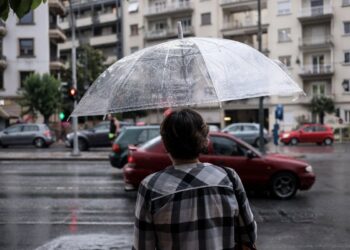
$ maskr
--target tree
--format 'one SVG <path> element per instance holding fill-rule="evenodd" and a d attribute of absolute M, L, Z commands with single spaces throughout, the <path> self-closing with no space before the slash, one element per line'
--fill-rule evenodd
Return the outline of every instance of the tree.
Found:
<path fill-rule="evenodd" d="M 95 49 L 89 45 L 83 45 L 77 49 L 77 61 L 76 65 L 77 79 L 77 88 L 79 96 L 83 95 L 87 89 L 106 68 L 104 64 L 105 58 L 102 51 Z M 69 61 L 69 68 L 65 71 L 63 77 L 62 75 L 63 81 L 67 82 L 72 83 L 72 70 L 71 61 Z"/>
<path fill-rule="evenodd" d="M 314 113 L 318 114 L 319 118 L 319 122 L 322 124 L 324 123 L 324 119 L 325 113 L 333 113 L 335 112 L 335 108 L 333 99 L 323 96 L 316 96 L 312 98 L 311 103 L 311 109 L 312 113 Z"/>
<path fill-rule="evenodd" d="M 19 19 L 20 18 L 21 18 L 31 10 L 33 10 L 39 6 L 42 2 L 46 4 L 47 0 L 24 0 L 26 1 L 20 0 L 0 0 L 0 18 L 4 20 L 7 20 L 10 9 L 12 9 Z"/>
<path fill-rule="evenodd" d="M 41 76 L 38 74 L 32 74 L 26 78 L 23 87 L 19 92 L 22 98 L 18 103 L 25 109 L 23 114 L 33 114 L 35 117 L 38 111 L 44 118 L 44 123 L 48 125 L 50 116 L 55 113 L 59 109 L 61 100 L 60 83 L 61 82 L 48 74 L 44 74 Z"/>

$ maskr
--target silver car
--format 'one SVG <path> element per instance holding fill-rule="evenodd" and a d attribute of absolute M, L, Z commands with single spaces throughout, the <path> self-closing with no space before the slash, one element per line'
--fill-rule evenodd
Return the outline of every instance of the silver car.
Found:
<path fill-rule="evenodd" d="M 260 125 L 256 123 L 234 123 L 224 128 L 222 131 L 233 135 L 238 138 L 252 145 L 257 146 L 259 145 L 259 131 Z M 270 141 L 270 137 L 266 129 L 264 129 L 264 140 L 265 144 Z"/>
<path fill-rule="evenodd" d="M 53 135 L 49 128 L 44 124 L 32 124 L 26 123 L 28 124 L 16 124 L 9 127 L 0 132 L 0 145 L 3 147 L 7 147 L 11 145 L 33 145 L 38 148 L 47 147 L 52 144 L 55 140 Z"/>

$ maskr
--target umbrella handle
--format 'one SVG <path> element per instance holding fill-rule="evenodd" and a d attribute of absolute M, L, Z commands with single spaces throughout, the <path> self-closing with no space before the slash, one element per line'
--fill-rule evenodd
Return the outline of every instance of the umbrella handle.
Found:
<path fill-rule="evenodd" d="M 183 31 L 181 21 L 178 21 L 177 24 L 178 33 L 178 37 L 179 39 L 183 39 Z"/>

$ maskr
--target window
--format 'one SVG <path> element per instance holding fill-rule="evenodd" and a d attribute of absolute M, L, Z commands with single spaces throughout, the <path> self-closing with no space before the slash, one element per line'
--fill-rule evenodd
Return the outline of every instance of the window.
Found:
<path fill-rule="evenodd" d="M 344 22 L 344 34 L 350 35 L 350 22 Z"/>
<path fill-rule="evenodd" d="M 140 49 L 139 48 L 138 46 L 135 46 L 130 48 L 130 52 L 131 54 L 136 52 Z"/>
<path fill-rule="evenodd" d="M 291 6 L 290 0 L 279 0 L 277 4 L 278 4 L 278 13 L 276 14 L 281 15 L 290 14 L 290 10 Z"/>
<path fill-rule="evenodd" d="M 23 57 L 29 57 L 34 56 L 34 40 L 33 38 L 29 38 L 27 39 L 19 39 L 19 46 L 20 52 L 19 50 L 19 55 Z"/>
<path fill-rule="evenodd" d="M 149 135 L 148 140 L 158 136 L 160 134 L 160 130 L 158 129 L 152 129 L 149 131 Z"/>
<path fill-rule="evenodd" d="M 289 28 L 285 28 L 283 29 L 279 29 L 278 32 L 278 42 L 290 42 L 291 40 L 291 29 Z"/>
<path fill-rule="evenodd" d="M 156 31 L 164 31 L 162 30 L 166 29 L 166 21 L 158 21 L 160 22 L 156 22 L 154 25 Z"/>
<path fill-rule="evenodd" d="M 345 79 L 342 84 L 344 91 L 344 92 L 349 93 L 350 93 L 350 80 L 349 79 Z"/>
<path fill-rule="evenodd" d="M 210 136 L 210 141 L 212 142 L 214 154 L 216 155 L 231 156 L 244 156 L 246 150 L 235 142 L 235 141 L 222 137 L 214 136 Z"/>
<path fill-rule="evenodd" d="M 0 90 L 4 90 L 4 82 L 3 78 L 4 76 L 3 71 L 0 71 Z"/>
<path fill-rule="evenodd" d="M 315 127 L 313 126 L 310 126 L 306 127 L 302 130 L 305 132 L 310 132 L 308 133 L 315 132 Z"/>
<path fill-rule="evenodd" d="M 133 24 L 131 25 L 130 26 L 130 36 L 134 36 L 138 35 L 138 25 L 137 24 Z"/>
<path fill-rule="evenodd" d="M 34 71 L 21 71 L 20 74 L 20 88 L 23 88 L 26 78 L 30 75 L 34 73 Z"/>
<path fill-rule="evenodd" d="M 345 120 L 344 118 L 345 122 L 349 123 L 350 121 L 350 110 L 344 110 L 344 116 Z"/>
<path fill-rule="evenodd" d="M 315 96 L 324 96 L 325 94 L 325 85 L 323 84 L 317 83 L 313 85 L 312 86 L 312 95 Z"/>
<path fill-rule="evenodd" d="M 38 130 L 40 129 L 36 126 L 34 125 L 26 125 L 24 126 L 23 127 L 23 132 L 40 131 Z"/>
<path fill-rule="evenodd" d="M 33 11 L 28 12 L 25 16 L 23 16 L 20 20 L 19 18 L 18 24 L 34 24 L 34 16 Z"/>
<path fill-rule="evenodd" d="M 130 13 L 134 13 L 138 12 L 139 4 L 138 2 L 131 2 L 130 4 L 129 2 L 128 11 Z"/>
<path fill-rule="evenodd" d="M 252 125 L 244 125 L 243 128 L 244 131 L 249 131 L 249 132 L 253 131 L 257 131 L 258 129 L 256 126 Z"/>
<path fill-rule="evenodd" d="M 20 125 L 16 125 L 12 126 L 6 129 L 5 131 L 9 133 L 14 133 L 21 132 L 22 128 L 22 126 Z"/>
<path fill-rule="evenodd" d="M 236 126 L 229 127 L 229 129 L 228 130 L 232 132 L 234 132 L 243 131 L 243 127 L 240 125 L 234 125 Z"/>
<path fill-rule="evenodd" d="M 191 17 L 186 17 L 188 18 L 184 18 L 178 21 L 181 21 L 182 26 L 184 31 L 186 31 L 190 30 L 192 25 L 191 22 Z"/>
<path fill-rule="evenodd" d="M 291 67 L 291 56 L 280 56 L 279 59 L 286 67 Z"/>
<path fill-rule="evenodd" d="M 211 25 L 211 13 L 204 13 L 202 14 L 201 15 L 201 25 Z"/>
<path fill-rule="evenodd" d="M 349 64 L 350 64 L 350 51 L 346 51 L 345 53 L 344 51 L 344 63 Z"/>

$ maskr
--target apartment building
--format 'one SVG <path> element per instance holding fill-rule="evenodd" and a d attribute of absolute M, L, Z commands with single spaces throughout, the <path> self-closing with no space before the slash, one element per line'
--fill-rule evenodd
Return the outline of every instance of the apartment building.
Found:
<path fill-rule="evenodd" d="M 350 33 L 350 0 L 277 0 L 271 1 L 261 0 L 261 20 L 262 44 L 261 49 L 264 54 L 273 59 L 279 59 L 287 66 L 291 75 L 300 85 L 307 95 L 296 100 L 291 98 L 273 97 L 266 97 L 264 101 L 265 108 L 264 112 L 266 117 L 265 126 L 271 128 L 275 122 L 274 113 L 277 104 L 283 104 L 285 112 L 284 120 L 281 124 L 283 129 L 289 129 L 297 125 L 299 120 L 317 121 L 317 117 L 310 112 L 310 101 L 314 95 L 323 95 L 332 97 L 344 123 L 350 123 Z M 242 42 L 258 49 L 258 8 L 257 0 L 131 0 L 123 5 L 124 55 L 130 54 L 142 48 L 172 39 L 177 37 L 176 22 L 182 20 L 184 36 L 220 37 Z M 216 107 L 198 107 L 209 122 L 224 125 L 233 122 L 258 122 L 258 99 L 226 102 L 221 110 Z M 326 116 L 325 122 L 336 125 L 339 119 L 333 115 Z"/>
<path fill-rule="evenodd" d="M 123 56 L 122 46 L 121 48 L 122 40 L 121 24 L 122 16 L 122 12 L 120 7 L 121 1 L 119 0 L 76 0 L 72 2 L 72 7 L 75 17 L 76 37 L 75 46 L 78 47 L 85 44 L 91 45 L 93 47 L 102 51 L 106 59 L 105 62 L 108 66 Z M 61 56 L 61 58 L 65 60 L 70 59 L 71 47 L 72 49 L 70 16 L 68 15 L 60 19 L 59 25 L 64 31 L 68 39 L 65 43 L 60 44 L 59 48 Z M 68 1 L 65 8 L 69 11 Z"/>
<path fill-rule="evenodd" d="M 57 16 L 65 14 L 65 9 L 61 1 L 57 0 L 48 0 L 46 4 L 41 4 L 38 8 L 19 19 L 11 12 L 6 22 L 0 21 L 0 108 L 2 109 L 1 116 L 3 120 L 16 119 L 21 116 L 21 111 L 20 107 L 17 103 L 18 97 L 18 91 L 23 84 L 25 78 L 32 73 L 49 73 L 58 76 L 64 65 L 60 61 L 57 47 L 59 43 L 64 42 L 66 38 L 64 34 L 57 24 Z"/>

